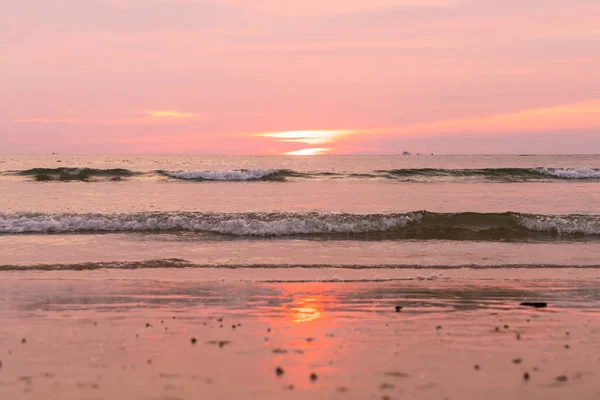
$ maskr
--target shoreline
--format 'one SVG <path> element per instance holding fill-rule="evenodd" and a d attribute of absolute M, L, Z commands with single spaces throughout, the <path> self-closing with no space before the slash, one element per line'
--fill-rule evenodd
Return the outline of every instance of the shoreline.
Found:
<path fill-rule="evenodd" d="M 194 270 L 168 270 L 149 277 L 145 270 L 125 271 L 0 273 L 0 321 L 0 397 L 14 399 L 108 398 L 113 399 L 216 399 L 229 398 L 300 399 L 309 396 L 316 399 L 411 398 L 428 399 L 485 398 L 590 398 L 599 394 L 596 383 L 598 365 L 600 298 L 597 282 L 575 275 L 578 279 L 446 279 L 381 282 L 266 282 L 202 281 L 183 274 Z M 538 309 L 519 305 L 524 301 L 546 301 L 549 307 Z"/>

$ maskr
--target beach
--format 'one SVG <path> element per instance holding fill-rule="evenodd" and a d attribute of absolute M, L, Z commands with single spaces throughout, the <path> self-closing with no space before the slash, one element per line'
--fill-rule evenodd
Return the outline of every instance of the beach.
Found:
<path fill-rule="evenodd" d="M 183 399 L 264 398 L 375 399 L 540 398 L 594 398 L 600 395 L 597 385 L 600 299 L 597 270 L 588 271 L 584 279 L 572 272 L 556 277 L 556 272 L 543 270 L 536 279 L 475 279 L 446 277 L 369 281 L 353 279 L 342 281 L 305 280 L 301 273 L 297 282 L 241 281 L 233 276 L 215 282 L 185 270 L 138 270 L 130 271 L 46 272 L 4 273 L 0 279 L 2 297 L 0 339 L 0 397 L 7 399 Z M 520 302 L 547 302 L 544 308 L 521 306 Z"/>

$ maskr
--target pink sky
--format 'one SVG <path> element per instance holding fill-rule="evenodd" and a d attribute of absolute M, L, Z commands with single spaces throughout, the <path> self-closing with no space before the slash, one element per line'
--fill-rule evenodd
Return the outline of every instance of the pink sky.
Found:
<path fill-rule="evenodd" d="M 600 0 L 110 0 L 8 0 L 0 5 L 0 153 L 179 153 L 224 154 L 396 153 L 405 151 L 442 153 L 600 153 Z"/>

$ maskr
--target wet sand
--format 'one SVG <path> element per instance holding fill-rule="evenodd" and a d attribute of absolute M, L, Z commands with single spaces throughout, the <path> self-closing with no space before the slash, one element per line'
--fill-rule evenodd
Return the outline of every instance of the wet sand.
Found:
<path fill-rule="evenodd" d="M 1 273 L 0 282 L 0 398 L 5 399 L 351 399 L 523 399 L 534 398 L 555 399 L 600 397 L 598 382 L 600 367 L 600 288 L 598 276 L 570 279 L 553 272 L 543 279 L 487 279 L 480 275 L 470 279 L 421 279 L 379 282 L 261 282 L 209 281 L 189 278 L 191 270 L 156 273 L 145 270 L 127 271 L 74 271 Z M 519 305 L 525 301 L 543 301 L 549 305 L 543 309 Z"/>

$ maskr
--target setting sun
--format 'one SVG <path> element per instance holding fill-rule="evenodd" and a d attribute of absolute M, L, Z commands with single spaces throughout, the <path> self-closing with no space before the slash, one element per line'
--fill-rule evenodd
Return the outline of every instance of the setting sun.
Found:
<path fill-rule="evenodd" d="M 306 156 L 315 155 L 321 155 L 326 153 L 330 151 L 332 149 L 328 148 L 306 148 L 308 149 L 303 149 L 294 151 L 290 151 L 283 154 L 287 155 L 302 156 L 308 155 Z"/>

